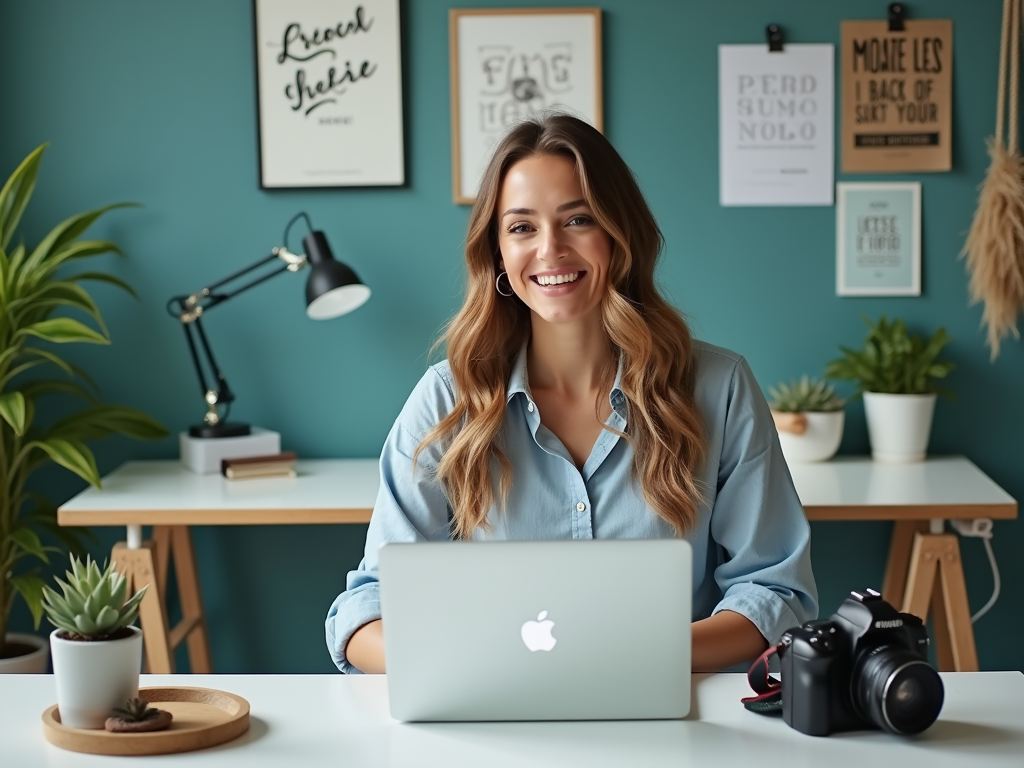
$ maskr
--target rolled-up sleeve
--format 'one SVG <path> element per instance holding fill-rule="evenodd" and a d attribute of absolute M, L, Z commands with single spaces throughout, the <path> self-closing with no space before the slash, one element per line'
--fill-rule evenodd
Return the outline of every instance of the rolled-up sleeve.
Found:
<path fill-rule="evenodd" d="M 440 486 L 433 477 L 440 453 L 438 446 L 428 446 L 418 454 L 415 469 L 412 458 L 423 437 L 450 409 L 452 402 L 450 386 L 436 366 L 426 373 L 414 390 L 385 441 L 380 458 L 380 486 L 368 528 L 364 555 L 358 567 L 347 575 L 346 588 L 331 605 L 325 622 L 326 642 L 333 661 L 344 673 L 359 673 L 346 659 L 345 652 L 349 639 L 362 626 L 381 617 L 378 574 L 378 550 L 386 543 L 448 539 L 448 504 Z"/>
<path fill-rule="evenodd" d="M 733 370 L 717 477 L 717 494 L 711 518 L 711 535 L 723 551 L 722 561 L 715 570 L 715 578 L 723 596 L 713 613 L 729 610 L 746 616 L 770 643 L 776 643 L 785 630 L 817 617 L 818 603 L 810 556 L 810 529 L 785 461 L 769 408 L 745 360 L 740 359 Z"/>

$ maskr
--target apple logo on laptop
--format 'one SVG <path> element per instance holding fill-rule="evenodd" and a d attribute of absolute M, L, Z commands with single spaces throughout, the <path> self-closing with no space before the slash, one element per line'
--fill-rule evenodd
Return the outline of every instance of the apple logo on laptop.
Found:
<path fill-rule="evenodd" d="M 554 624 L 553 620 L 547 619 L 547 610 L 539 613 L 536 621 L 531 620 L 524 623 L 521 629 L 521 636 L 527 648 L 531 651 L 550 651 L 558 641 L 551 634 Z"/>

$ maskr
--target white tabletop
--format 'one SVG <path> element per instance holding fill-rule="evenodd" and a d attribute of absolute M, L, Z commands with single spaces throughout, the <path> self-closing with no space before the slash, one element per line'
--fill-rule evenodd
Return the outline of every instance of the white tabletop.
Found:
<path fill-rule="evenodd" d="M 60 507 L 59 520 L 62 525 L 200 525 L 227 524 L 366 523 L 369 519 L 380 483 L 377 459 L 299 460 L 299 477 L 228 480 L 219 474 L 201 475 L 191 472 L 176 460 L 129 461 L 103 479 L 103 489 L 88 488 Z M 985 517 L 1004 519 L 1017 517 L 1017 502 L 969 460 L 961 456 L 931 457 L 923 462 L 898 464 L 877 462 L 865 457 L 839 457 L 827 462 L 789 465 L 799 497 L 810 519 L 920 519 Z"/>
<path fill-rule="evenodd" d="M 292 766 L 458 768 L 539 768 L 573 766 L 596 768 L 706 766 L 748 768 L 774 763 L 786 768 L 892 766 L 940 768 L 1021 766 L 1024 747 L 1024 676 L 1017 672 L 942 673 L 947 695 L 940 719 L 918 738 L 898 737 L 875 730 L 812 738 L 792 730 L 779 718 L 749 713 L 738 700 L 747 694 L 745 675 L 696 676 L 692 716 L 680 721 L 435 724 L 401 724 L 389 718 L 385 677 L 328 675 L 201 676 L 143 676 L 142 686 L 189 685 L 226 690 L 245 697 L 251 704 L 251 731 L 224 746 L 185 754 L 137 758 L 111 758 L 64 751 L 44 741 L 40 714 L 56 700 L 52 676 L 9 675 L 0 680 L 0 755 L 5 768 L 86 768 L 104 766 L 178 765 L 250 768 Z"/>
<path fill-rule="evenodd" d="M 877 462 L 865 457 L 837 457 L 827 462 L 790 464 L 789 468 L 802 504 L 812 519 L 839 518 L 843 510 L 850 510 L 855 516 L 844 519 L 913 519 L 971 517 L 1012 518 L 1017 516 L 1017 502 L 969 460 L 961 456 L 930 457 L 924 462 L 902 463 Z"/>
<path fill-rule="evenodd" d="M 332 459 L 328 460 L 301 460 L 296 463 L 298 477 L 229 480 L 219 474 L 195 474 L 176 460 L 129 461 L 105 477 L 101 489 L 89 487 L 59 508 L 60 525 L 196 525 L 367 522 L 379 488 L 379 469 L 377 459 Z"/>

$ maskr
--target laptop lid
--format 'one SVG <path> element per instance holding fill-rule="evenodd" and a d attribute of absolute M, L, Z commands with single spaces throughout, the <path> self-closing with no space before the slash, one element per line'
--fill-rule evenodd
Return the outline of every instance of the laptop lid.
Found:
<path fill-rule="evenodd" d="M 682 718 L 690 709 L 692 549 L 686 540 L 632 540 L 505 542 L 441 542 L 385 545 L 380 552 L 379 571 L 390 711 L 396 720 L 410 721 L 569 720 Z"/>

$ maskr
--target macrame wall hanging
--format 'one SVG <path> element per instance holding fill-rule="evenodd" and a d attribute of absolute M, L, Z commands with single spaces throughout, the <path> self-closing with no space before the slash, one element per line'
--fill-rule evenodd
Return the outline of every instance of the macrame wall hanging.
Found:
<path fill-rule="evenodd" d="M 984 302 L 983 322 L 987 327 L 987 341 L 993 361 L 998 356 L 1002 339 L 1009 333 L 1018 339 L 1017 314 L 1024 310 L 1024 164 L 1018 149 L 1018 105 L 1022 0 L 1004 0 L 999 70 L 995 135 L 987 141 L 991 162 L 980 192 L 978 207 L 964 248 L 970 279 L 971 304 Z"/>

